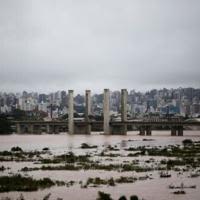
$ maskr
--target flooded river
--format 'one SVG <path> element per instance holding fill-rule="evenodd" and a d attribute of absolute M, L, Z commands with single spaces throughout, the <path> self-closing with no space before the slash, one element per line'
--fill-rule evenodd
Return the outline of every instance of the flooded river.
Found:
<path fill-rule="evenodd" d="M 30 176 L 37 179 L 44 177 L 48 177 L 54 180 L 73 181 L 76 183 L 71 187 L 61 186 L 55 186 L 48 189 L 41 190 L 34 192 L 19 192 L 0 193 L 0 198 L 9 197 L 16 199 L 22 193 L 25 199 L 43 199 L 43 197 L 49 193 L 51 193 L 50 199 L 55 199 L 59 198 L 73 200 L 96 200 L 98 191 L 103 191 L 111 194 L 112 198 L 117 200 L 120 196 L 124 195 L 128 198 L 133 194 L 138 195 L 139 199 L 152 200 L 166 200 L 170 199 L 179 200 L 198 200 L 200 196 L 200 177 L 192 178 L 190 176 L 190 171 L 181 174 L 176 171 L 169 172 L 173 175 L 169 178 L 160 178 L 158 171 L 142 172 L 127 171 L 121 172 L 117 170 L 106 171 L 102 170 L 80 170 L 76 171 L 68 170 L 64 170 L 44 171 L 40 170 L 24 172 L 20 171 L 24 167 L 39 167 L 42 165 L 32 162 L 1 161 L 0 165 L 4 166 L 9 169 L 0 172 L 0 175 L 21 174 L 24 176 Z M 108 162 L 118 164 L 128 162 L 134 162 L 136 159 L 145 165 L 152 166 L 145 161 L 151 159 L 158 160 L 164 158 L 160 157 L 147 156 L 131 157 L 127 157 L 127 151 L 124 151 L 131 147 L 138 147 L 142 146 L 151 147 L 163 147 L 169 145 L 181 145 L 183 140 L 188 138 L 194 141 L 200 141 L 200 131 L 185 131 L 183 137 L 171 137 L 169 131 L 154 131 L 151 136 L 139 136 L 137 132 L 128 132 L 127 136 L 108 136 L 95 133 L 91 135 L 69 135 L 65 133 L 56 135 L 50 135 L 46 134 L 38 135 L 8 135 L 0 136 L 0 151 L 9 151 L 12 147 L 17 146 L 21 147 L 24 151 L 42 151 L 43 148 L 48 147 L 52 155 L 60 155 L 68 152 L 72 152 L 76 155 L 84 155 L 89 154 L 94 157 L 91 158 L 103 164 Z M 133 183 L 116 184 L 116 186 L 101 185 L 97 187 L 80 188 L 80 182 L 86 182 L 89 177 L 101 177 L 102 179 L 117 178 L 121 176 L 129 176 L 140 177 L 151 176 L 151 179 L 139 180 Z M 169 185 L 179 185 L 182 183 L 189 185 L 196 185 L 196 189 L 185 189 L 186 194 L 182 195 L 177 195 L 173 194 L 173 190 L 169 190 Z M 109 158 L 101 157 L 97 156 L 108 146 L 114 146 L 119 149 L 117 152 L 109 152 L 120 154 L 120 156 Z M 97 146 L 97 148 L 85 149 L 79 147 L 84 143 Z"/>

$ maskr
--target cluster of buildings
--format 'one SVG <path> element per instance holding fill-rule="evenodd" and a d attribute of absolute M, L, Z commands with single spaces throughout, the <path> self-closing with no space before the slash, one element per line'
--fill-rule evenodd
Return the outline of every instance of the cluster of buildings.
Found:
<path fill-rule="evenodd" d="M 134 90 L 129 91 L 128 96 L 128 114 L 130 118 L 139 118 L 144 116 L 153 115 L 172 115 L 194 117 L 200 117 L 200 89 L 190 88 L 166 89 L 165 88 L 160 90 L 154 89 L 147 92 L 137 92 Z M 4 93 L 0 92 L 0 113 L 11 113 L 16 109 L 29 112 L 38 112 L 42 113 L 45 118 L 55 119 L 63 116 L 68 113 L 68 93 L 65 91 L 60 91 L 53 93 L 48 94 L 32 92 L 30 93 L 25 91 L 21 93 Z M 112 91 L 110 95 L 110 109 L 111 115 L 118 115 L 120 112 L 121 98 L 120 91 Z M 97 116 L 102 116 L 103 108 L 103 93 L 101 94 L 93 94 L 91 99 L 92 103 L 92 115 Z M 79 115 L 83 115 L 85 111 L 85 95 L 79 95 L 74 96 L 74 108 L 75 112 Z"/>

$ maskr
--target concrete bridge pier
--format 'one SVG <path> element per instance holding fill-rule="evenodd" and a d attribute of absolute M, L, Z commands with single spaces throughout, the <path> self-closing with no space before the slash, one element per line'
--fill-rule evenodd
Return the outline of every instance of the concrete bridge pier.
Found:
<path fill-rule="evenodd" d="M 26 134 L 28 133 L 28 125 L 22 125 L 21 128 L 21 133 Z"/>
<path fill-rule="evenodd" d="M 146 135 L 148 136 L 152 135 L 151 127 L 149 126 L 147 126 L 146 129 Z"/>
<path fill-rule="evenodd" d="M 20 133 L 22 134 L 26 132 L 24 131 L 25 129 L 24 125 L 20 125 Z"/>
<path fill-rule="evenodd" d="M 41 125 L 35 125 L 34 128 L 34 133 L 39 134 L 43 133 L 42 132 Z"/>
<path fill-rule="evenodd" d="M 145 128 L 141 126 L 140 128 L 139 126 L 139 135 L 145 135 Z"/>
<path fill-rule="evenodd" d="M 113 135 L 122 135 L 126 134 L 125 131 L 124 125 L 112 125 L 110 128 Z"/>
<path fill-rule="evenodd" d="M 87 131 L 90 131 L 88 124 L 76 124 L 75 122 L 74 129 L 74 134 L 83 134 L 84 135 L 89 134 L 91 133 Z"/>
<path fill-rule="evenodd" d="M 179 126 L 178 128 L 178 132 L 177 130 L 178 133 L 178 136 L 183 136 L 183 126 Z"/>
<path fill-rule="evenodd" d="M 150 126 L 140 126 L 139 129 L 139 135 L 143 135 L 141 136 L 145 135 L 149 136 L 152 135 L 152 127 Z"/>
<path fill-rule="evenodd" d="M 53 134 L 54 132 L 54 125 L 49 125 L 49 130 L 48 130 L 50 134 Z"/>
<path fill-rule="evenodd" d="M 29 124 L 28 127 L 28 133 L 29 133 L 33 134 L 34 132 L 34 125 L 33 124 Z"/>
<path fill-rule="evenodd" d="M 59 132 L 59 127 L 55 125 L 54 128 L 54 133 L 58 134 Z"/>
<path fill-rule="evenodd" d="M 171 130 L 171 136 L 183 136 L 183 126 L 175 126 L 177 127 L 172 127 Z"/>
<path fill-rule="evenodd" d="M 109 111 L 110 107 L 110 102 L 109 104 L 110 98 L 110 93 L 109 89 L 104 89 L 103 107 L 103 119 L 104 117 L 103 126 L 104 134 L 105 134 L 109 135 L 110 133 L 110 109 Z"/>
<path fill-rule="evenodd" d="M 171 129 L 171 136 L 176 136 L 176 129 L 177 128 L 173 127 Z"/>

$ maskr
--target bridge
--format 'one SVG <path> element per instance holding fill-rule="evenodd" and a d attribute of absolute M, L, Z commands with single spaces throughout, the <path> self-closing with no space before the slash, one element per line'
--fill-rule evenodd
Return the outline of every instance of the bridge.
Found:
<path fill-rule="evenodd" d="M 106 135 L 116 135 L 114 134 L 127 135 L 127 128 L 133 127 L 139 130 L 139 135 L 151 135 L 153 129 L 166 129 L 171 130 L 171 136 L 182 136 L 183 134 L 184 127 L 200 126 L 200 122 L 196 121 L 187 121 L 171 119 L 167 120 L 155 120 L 151 119 L 146 121 L 144 120 L 127 120 L 127 98 L 128 94 L 126 89 L 121 89 L 121 121 L 112 121 L 110 118 L 110 104 L 109 106 L 110 93 L 109 89 L 104 89 L 103 110 L 103 121 L 94 121 L 89 119 L 89 115 L 91 115 L 91 91 L 86 89 L 85 97 L 85 101 L 86 106 L 85 117 L 83 121 L 77 121 L 74 117 L 74 105 L 73 90 L 68 90 L 68 120 L 64 121 L 13 121 L 16 127 L 16 132 L 20 134 L 21 133 L 34 133 L 38 134 L 43 132 L 50 133 L 68 132 L 70 134 L 91 134 L 91 131 L 102 131 Z"/>
<path fill-rule="evenodd" d="M 196 122 L 182 121 L 179 122 L 175 121 L 154 121 L 156 122 L 148 121 L 135 121 L 131 120 L 133 121 L 119 122 L 110 122 L 109 124 L 110 134 L 113 135 L 121 134 L 125 135 L 127 132 L 124 131 L 124 127 L 129 126 L 129 127 L 133 127 L 133 126 L 139 130 L 139 134 L 142 135 L 151 135 L 152 131 L 152 130 L 156 130 L 163 129 L 171 130 L 171 135 L 174 136 L 182 136 L 183 134 L 184 127 L 200 126 L 200 122 Z M 13 121 L 16 126 L 16 130 L 18 134 L 24 133 L 39 134 L 43 132 L 50 133 L 68 132 L 68 121 Z M 83 121 L 76 121 L 75 120 L 74 125 L 76 132 L 73 134 L 89 134 L 92 132 L 88 132 L 88 128 L 92 131 L 99 131 L 99 132 L 103 131 L 103 121 L 91 121 L 87 122 Z"/>

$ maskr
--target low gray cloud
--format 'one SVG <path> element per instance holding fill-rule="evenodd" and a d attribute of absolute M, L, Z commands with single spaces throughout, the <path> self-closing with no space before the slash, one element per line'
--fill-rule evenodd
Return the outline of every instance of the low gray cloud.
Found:
<path fill-rule="evenodd" d="M 0 91 L 20 91 L 24 90 L 33 91 L 49 91 L 73 89 L 79 92 L 87 88 L 100 92 L 104 88 L 118 89 L 123 88 L 142 90 L 154 88 L 188 86 L 199 87 L 200 61 L 200 41 L 199 37 L 200 33 L 200 0 L 170 0 L 166 1 L 158 0 L 127 0 L 123 1 L 119 0 L 102 1 L 90 0 L 86 1 L 76 0 L 77 1 L 53 0 L 20 0 L 16 1 L 8 0 L 0 0 Z"/>

